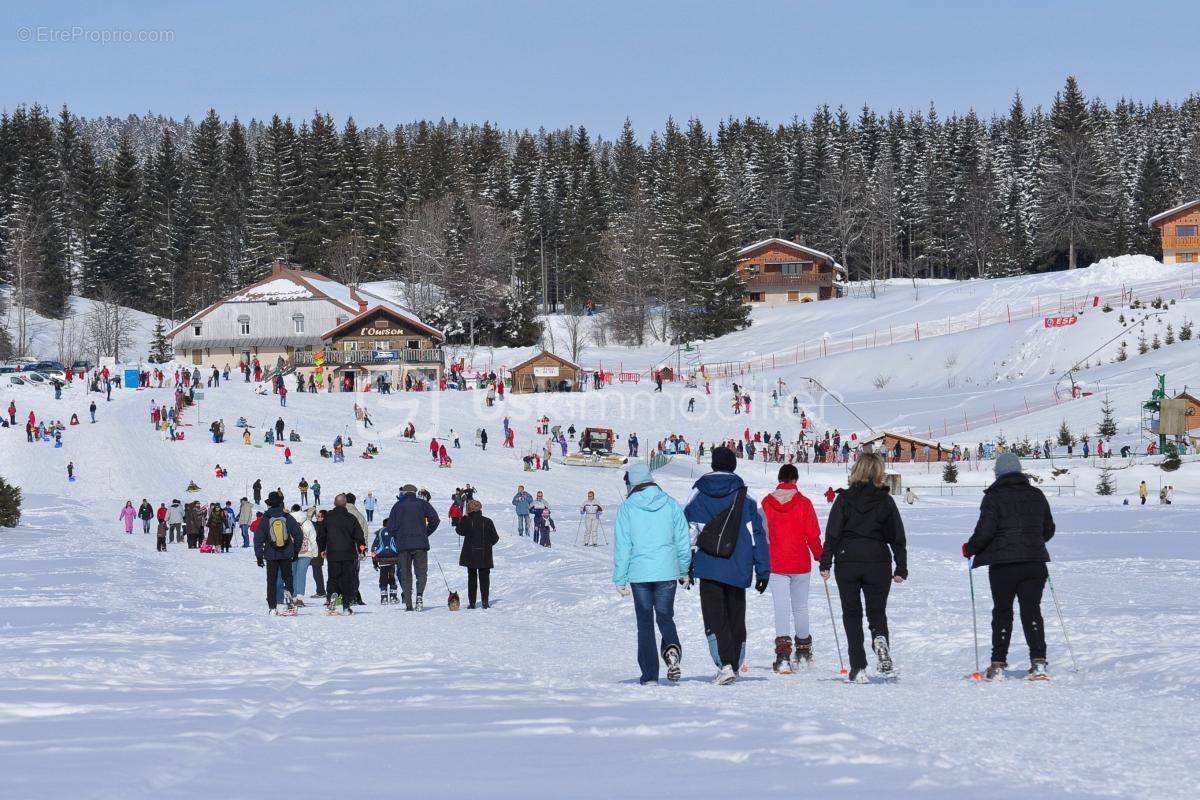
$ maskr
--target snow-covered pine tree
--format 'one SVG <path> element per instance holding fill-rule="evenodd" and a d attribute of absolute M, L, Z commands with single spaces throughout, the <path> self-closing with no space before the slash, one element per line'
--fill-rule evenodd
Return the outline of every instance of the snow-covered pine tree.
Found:
<path fill-rule="evenodd" d="M 4 478 L 0 476 L 0 527 L 14 528 L 19 524 L 21 514 L 22 492 L 19 486 L 7 482 Z"/>
<path fill-rule="evenodd" d="M 132 144 L 127 136 L 122 136 L 112 165 L 104 202 L 100 212 L 101 222 L 97 235 L 91 272 L 97 295 L 107 289 L 115 293 L 121 303 L 130 305 L 143 303 L 140 299 L 146 280 L 141 257 L 144 243 L 144 218 L 142 214 L 142 176 Z"/>
<path fill-rule="evenodd" d="M 1116 485 L 1112 475 L 1113 471 L 1111 467 L 1106 464 L 1101 469 L 1100 477 L 1096 487 L 1096 494 L 1102 496 L 1110 496 L 1114 494 L 1116 490 Z"/>
<path fill-rule="evenodd" d="M 1070 429 L 1065 418 L 1061 423 L 1058 431 L 1056 443 L 1058 446 L 1065 447 L 1074 444 L 1075 438 Z"/>
<path fill-rule="evenodd" d="M 179 316 L 180 300 L 175 290 L 179 280 L 180 194 L 182 187 L 181 163 L 171 132 L 167 130 L 163 134 L 151 165 L 147 171 L 143 214 L 145 227 L 144 258 L 146 281 L 145 289 L 151 296 L 153 309 L 174 319 Z"/>
<path fill-rule="evenodd" d="M 172 360 L 173 354 L 173 349 L 170 341 L 167 336 L 167 328 L 166 323 L 162 317 L 157 317 L 152 332 L 149 360 L 153 363 L 166 363 Z"/>
<path fill-rule="evenodd" d="M 956 463 L 952 460 L 945 462 L 942 472 L 942 479 L 944 483 L 953 484 L 957 483 L 958 479 L 958 468 Z"/>
<path fill-rule="evenodd" d="M 1113 413 L 1113 408 L 1109 396 L 1106 394 L 1102 404 L 1102 419 L 1098 426 L 1098 434 L 1101 438 L 1110 439 L 1118 434 L 1118 428 Z"/>

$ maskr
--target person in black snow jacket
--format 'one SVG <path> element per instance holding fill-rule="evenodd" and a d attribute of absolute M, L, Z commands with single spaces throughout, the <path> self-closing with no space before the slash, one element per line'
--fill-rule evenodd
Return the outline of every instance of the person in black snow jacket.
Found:
<path fill-rule="evenodd" d="M 988 681 L 1004 677 L 1013 624 L 1013 601 L 1019 600 L 1021 620 L 1030 655 L 1029 679 L 1045 679 L 1047 663 L 1044 625 L 1040 604 L 1048 574 L 1046 564 L 1050 559 L 1046 544 L 1055 534 L 1055 525 L 1048 502 L 1041 490 L 1033 486 L 1022 472 L 1019 458 L 1009 451 L 998 456 L 994 468 L 996 479 L 985 491 L 974 533 L 962 548 L 963 557 L 972 558 L 971 568 L 988 565 L 990 586 L 993 600 L 991 662 L 986 672 Z"/>
<path fill-rule="evenodd" d="M 769 547 L 756 500 L 745 493 L 738 519 L 737 537 L 730 556 L 725 558 L 697 549 L 691 563 L 692 576 L 698 580 L 703 623 L 713 659 L 719 671 L 713 680 L 716 685 L 727 685 L 734 683 L 745 656 L 746 628 L 745 623 L 746 591 L 752 584 L 760 595 L 767 589 L 770 573 Z M 717 447 L 712 450 L 711 463 L 712 471 L 698 479 L 684 508 L 685 517 L 693 533 L 700 537 L 706 525 L 731 508 L 746 484 L 734 472 L 737 463 L 733 451 L 726 447 Z"/>
<path fill-rule="evenodd" d="M 440 518 L 430 503 L 416 496 L 416 487 L 407 483 L 402 488 L 385 524 L 386 529 L 396 537 L 399 552 L 400 581 L 403 601 L 407 610 L 413 611 L 413 571 L 416 575 L 416 608 L 419 612 L 423 607 L 423 594 L 426 584 L 428 572 L 429 535 L 435 531 L 440 523 Z"/>
<path fill-rule="evenodd" d="M 254 540 L 256 560 L 259 567 L 266 567 L 267 589 L 267 602 L 271 613 L 278 616 L 276 586 L 277 578 L 282 577 L 285 589 L 285 601 L 288 607 L 283 613 L 289 615 L 296 614 L 291 602 L 293 590 L 293 563 L 300 551 L 303 538 L 302 528 L 285 509 L 282 495 L 272 491 L 267 498 L 267 509 L 257 527 Z"/>
<path fill-rule="evenodd" d="M 256 479 L 252 486 L 253 492 L 253 499 L 256 506 L 261 503 L 262 493 L 262 484 L 261 479 Z"/>
<path fill-rule="evenodd" d="M 358 594 L 358 561 L 366 547 L 363 529 L 355 515 L 347 507 L 348 502 L 345 493 L 335 496 L 334 507 L 325 515 L 323 531 L 318 529 L 318 548 L 328 568 L 327 590 L 330 597 L 330 612 L 337 612 L 336 599 L 340 594 L 343 615 L 353 614 L 351 606 Z"/>
<path fill-rule="evenodd" d="M 857 683 L 868 683 L 862 624 L 864 596 L 867 618 L 879 673 L 886 676 L 893 672 L 886 615 L 886 606 L 891 583 L 901 583 L 908 577 L 905 532 L 898 508 L 883 483 L 885 472 L 883 456 L 877 453 L 861 454 L 849 477 L 849 488 L 838 493 L 829 514 L 820 568 L 822 578 L 828 580 L 833 565 L 840 598 L 850 664 L 849 681 Z"/>
<path fill-rule="evenodd" d="M 459 564 L 468 569 L 468 597 L 470 610 L 476 608 L 477 588 L 483 609 L 489 609 L 490 573 L 494 566 L 493 547 L 500 541 L 492 519 L 482 515 L 482 504 L 477 500 L 469 500 L 466 506 L 466 513 L 457 526 L 458 535 L 463 538 Z"/>
<path fill-rule="evenodd" d="M 149 534 L 151 523 L 154 518 L 154 510 L 152 505 L 144 498 L 138 510 L 137 516 L 141 520 L 143 527 L 143 533 Z"/>

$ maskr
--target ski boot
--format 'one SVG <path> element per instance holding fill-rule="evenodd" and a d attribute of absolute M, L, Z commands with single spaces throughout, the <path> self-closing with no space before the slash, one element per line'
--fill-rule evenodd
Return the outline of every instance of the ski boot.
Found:
<path fill-rule="evenodd" d="M 775 639 L 775 659 L 773 663 L 773 671 L 778 674 L 793 674 L 791 661 L 792 649 L 792 638 L 789 636 L 777 636 Z"/>
<path fill-rule="evenodd" d="M 1005 670 L 1008 666 L 1006 662 L 1000 661 L 992 661 L 989 665 L 985 672 L 984 678 L 988 681 L 1004 680 L 1005 676 Z"/>
<path fill-rule="evenodd" d="M 419 612 L 423 610 L 423 598 L 421 595 L 417 595 L 415 602 L 415 610 Z"/>
<path fill-rule="evenodd" d="M 386 605 L 390 603 L 388 592 L 381 590 L 380 595 L 380 605 Z"/>
<path fill-rule="evenodd" d="M 1032 659 L 1030 667 L 1028 671 L 1028 679 L 1032 681 L 1048 681 L 1050 678 L 1047 671 L 1047 659 Z"/>
<path fill-rule="evenodd" d="M 808 668 L 813 665 L 812 644 L 812 635 L 803 638 L 795 637 L 795 652 L 792 661 L 792 665 L 793 671 L 797 671 L 803 668 Z"/>
<path fill-rule="evenodd" d="M 865 668 L 852 668 L 849 673 L 848 680 L 849 683 L 860 684 L 867 684 L 870 682 Z"/>
<path fill-rule="evenodd" d="M 877 672 L 886 676 L 891 676 L 894 671 L 894 667 L 890 652 L 889 645 L 886 637 L 881 635 L 875 637 L 873 643 L 873 649 L 877 657 Z"/>
<path fill-rule="evenodd" d="M 670 682 L 678 682 L 681 677 L 681 651 L 679 645 L 669 645 L 664 649 L 663 656 L 664 660 L 667 665 L 667 677 Z"/>
<path fill-rule="evenodd" d="M 389 603 L 394 605 L 400 603 L 397 593 L 395 589 L 391 589 L 389 592 Z"/>

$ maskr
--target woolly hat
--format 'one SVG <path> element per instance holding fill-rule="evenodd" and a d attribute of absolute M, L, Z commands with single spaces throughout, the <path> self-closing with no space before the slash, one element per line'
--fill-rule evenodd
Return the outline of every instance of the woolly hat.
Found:
<path fill-rule="evenodd" d="M 406 484 L 401 487 L 400 492 L 403 494 L 411 493 L 415 494 L 417 492 L 417 488 L 412 484 Z"/>
<path fill-rule="evenodd" d="M 1018 474 L 1022 472 L 1022 467 L 1019 458 L 1012 451 L 1006 451 L 997 457 L 994 467 L 994 472 L 997 478 L 1009 474 Z"/>
<path fill-rule="evenodd" d="M 736 456 L 732 450 L 727 447 L 721 446 L 713 449 L 711 455 L 711 469 L 715 472 L 727 472 L 731 473 L 735 471 L 737 462 Z"/>
<path fill-rule="evenodd" d="M 631 487 L 641 484 L 653 482 L 653 477 L 647 465 L 640 461 L 635 461 L 628 469 L 625 476 L 627 484 Z"/>
<path fill-rule="evenodd" d="M 480 501 L 476 500 L 472 500 L 467 503 L 466 508 L 467 513 L 481 512 L 482 508 L 482 505 Z"/>
<path fill-rule="evenodd" d="M 273 491 L 268 494 L 267 501 L 267 507 L 281 507 L 284 503 L 284 498 L 278 491 Z"/>

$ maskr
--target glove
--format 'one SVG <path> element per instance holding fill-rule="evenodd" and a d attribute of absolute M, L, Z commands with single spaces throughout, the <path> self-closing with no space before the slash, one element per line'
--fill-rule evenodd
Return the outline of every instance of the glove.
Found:
<path fill-rule="evenodd" d="M 755 587 L 756 591 L 761 595 L 767 589 L 769 577 L 762 577 L 756 582 Z"/>
<path fill-rule="evenodd" d="M 621 597 L 628 597 L 630 593 L 629 587 L 626 585 L 618 585 L 616 588 Z"/>
<path fill-rule="evenodd" d="M 689 574 L 684 576 L 681 576 L 678 580 L 679 585 L 683 587 L 687 590 L 690 590 L 692 583 L 692 579 Z"/>
<path fill-rule="evenodd" d="M 264 559 L 260 557 L 261 558 L 257 558 L 257 565 L 260 569 L 265 567 Z"/>
<path fill-rule="evenodd" d="M 962 556 L 965 558 L 969 558 L 971 557 L 967 550 L 967 543 L 963 543 L 961 548 Z"/>

